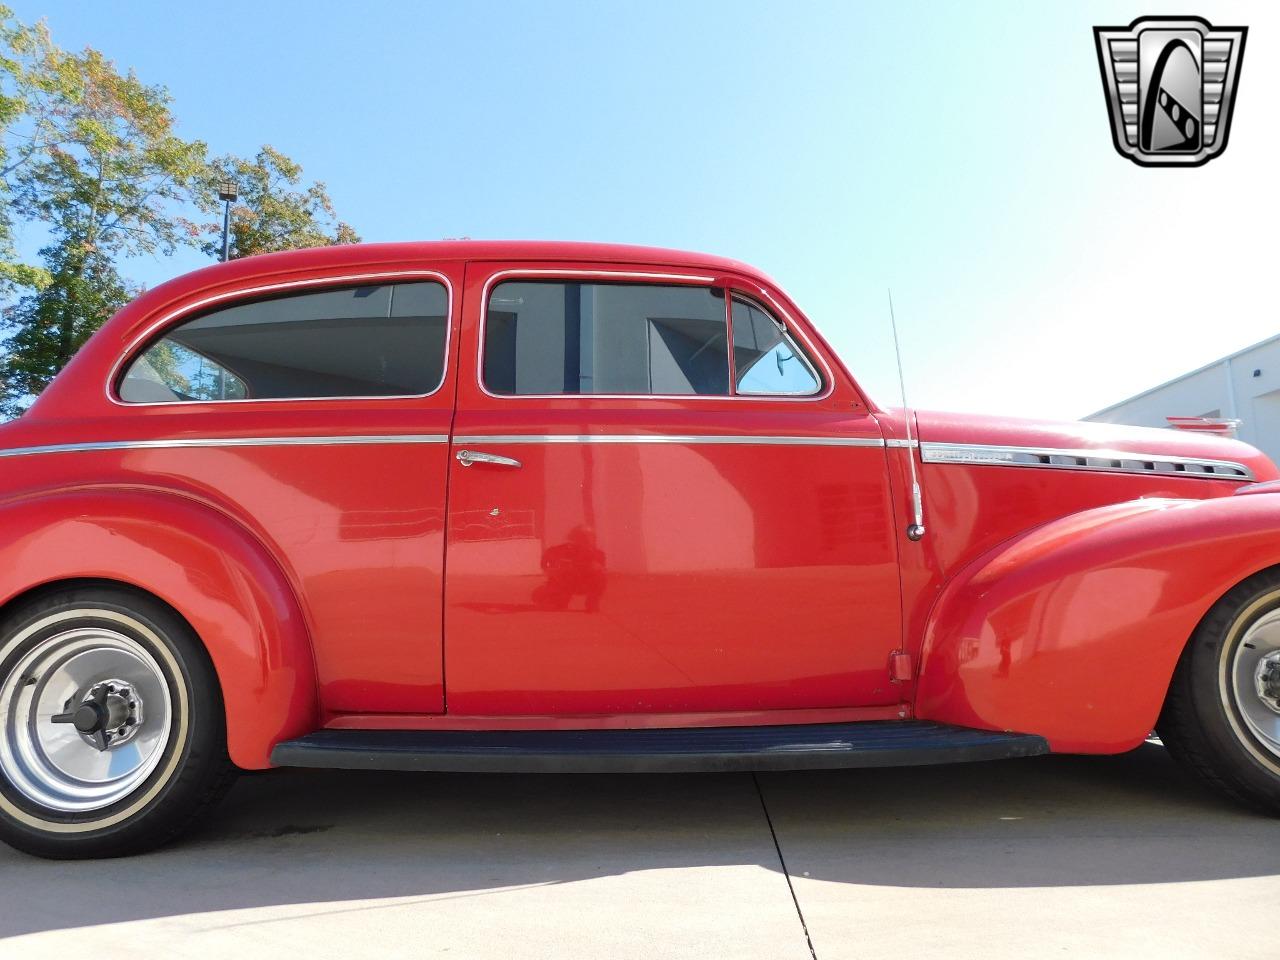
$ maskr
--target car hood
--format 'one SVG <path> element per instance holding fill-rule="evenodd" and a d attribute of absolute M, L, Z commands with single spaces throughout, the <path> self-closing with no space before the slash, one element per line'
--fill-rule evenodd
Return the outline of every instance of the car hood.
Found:
<path fill-rule="evenodd" d="M 1175 430 L 1075 421 L 1060 422 L 930 411 L 915 411 L 915 434 L 922 443 L 1028 448 L 1044 451 L 1092 451 L 1219 461 L 1245 465 L 1257 480 L 1280 479 L 1280 470 L 1259 450 L 1242 441 Z M 886 431 L 902 437 L 903 418 L 901 410 L 887 413 Z"/>

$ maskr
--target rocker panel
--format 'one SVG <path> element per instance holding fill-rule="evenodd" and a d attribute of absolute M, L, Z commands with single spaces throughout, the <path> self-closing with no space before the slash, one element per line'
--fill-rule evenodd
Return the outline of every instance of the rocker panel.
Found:
<path fill-rule="evenodd" d="M 1003 759 L 1047 754 L 1048 746 L 1042 737 L 967 729 L 935 723 L 912 721 L 872 721 L 857 723 L 759 727 L 552 731 L 382 731 L 324 730 L 276 746 L 271 761 L 278 766 L 415 771 L 529 773 L 559 772 L 590 773 L 713 772 L 879 767 Z"/>

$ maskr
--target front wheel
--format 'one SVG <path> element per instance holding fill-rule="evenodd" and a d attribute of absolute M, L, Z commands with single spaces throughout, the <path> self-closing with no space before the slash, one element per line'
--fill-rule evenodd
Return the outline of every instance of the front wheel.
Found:
<path fill-rule="evenodd" d="M 1222 792 L 1273 815 L 1280 815 L 1280 570 L 1274 569 L 1255 575 L 1231 590 L 1210 610 L 1193 635 L 1180 660 L 1156 730 L 1177 760 Z"/>
<path fill-rule="evenodd" d="M 16 609 L 0 621 L 0 839 L 27 853 L 54 858 L 107 857 L 139 852 L 164 843 L 181 833 L 227 788 L 234 770 L 227 758 L 223 709 L 218 684 L 205 650 L 186 623 L 169 608 L 148 595 L 92 585 L 47 594 Z"/>

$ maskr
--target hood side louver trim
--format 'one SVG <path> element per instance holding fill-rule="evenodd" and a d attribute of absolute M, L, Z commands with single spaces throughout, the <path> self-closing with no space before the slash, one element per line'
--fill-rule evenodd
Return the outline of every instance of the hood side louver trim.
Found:
<path fill-rule="evenodd" d="M 922 462 L 937 463 L 1033 467 L 1133 474 L 1149 474 L 1252 481 L 1256 478 L 1248 466 L 1238 462 L 1114 450 L 1081 450 L 935 442 L 921 441 L 920 445 Z"/>

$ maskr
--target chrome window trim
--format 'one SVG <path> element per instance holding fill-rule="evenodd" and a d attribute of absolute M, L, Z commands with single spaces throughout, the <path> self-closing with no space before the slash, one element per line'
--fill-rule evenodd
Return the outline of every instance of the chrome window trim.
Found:
<path fill-rule="evenodd" d="M 441 434 L 419 435 L 408 434 L 402 435 L 385 435 L 245 437 L 209 438 L 179 438 L 144 440 L 95 441 L 0 449 L 0 458 L 46 454 L 143 449 L 204 448 L 271 446 L 358 445 L 363 444 L 448 444 L 448 436 Z"/>
<path fill-rule="evenodd" d="M 921 459 L 925 463 L 971 465 L 992 465 L 1168 477 L 1254 481 L 1256 476 L 1246 464 L 1233 461 L 1109 449 L 1084 449 L 1016 446 L 920 441 Z M 1096 464 L 1070 464 L 1029 462 L 1013 459 L 1020 455 L 1072 458 L 1169 464 L 1209 468 L 1206 472 L 1164 471 L 1152 469 Z M 1211 472 L 1216 468 L 1238 471 L 1238 475 Z"/>
<path fill-rule="evenodd" d="M 453 438 L 453 444 L 482 445 L 486 443 L 511 444 L 599 443 L 606 444 L 687 444 L 778 445 L 836 446 L 884 448 L 886 442 L 880 438 L 864 437 L 816 437 L 769 435 L 655 434 L 531 434 L 504 435 L 460 435 Z"/>
<path fill-rule="evenodd" d="M 637 281 L 644 283 L 659 281 L 679 281 L 686 285 L 712 285 L 718 277 L 692 274 L 677 274 L 614 270 L 514 268 L 493 273 L 486 281 L 482 290 L 477 345 L 476 381 L 482 395 L 502 401 L 547 400 L 651 400 L 814 403 L 826 399 L 834 391 L 834 379 L 824 358 L 789 312 L 782 309 L 762 287 L 760 293 L 781 317 L 788 332 L 798 334 L 810 356 L 817 358 L 824 374 L 825 389 L 820 393 L 804 396 L 766 395 L 644 394 L 497 394 L 490 392 L 484 382 L 483 367 L 486 345 L 485 337 L 490 296 L 493 287 L 502 280 L 525 277 L 546 280 L 561 278 L 569 280 L 585 278 L 613 282 Z M 726 294 L 731 297 L 734 292 L 731 288 Z"/>
<path fill-rule="evenodd" d="M 448 381 L 449 366 L 455 326 L 454 306 L 455 299 L 453 286 L 449 278 L 438 270 L 421 269 L 415 270 L 349 274 L 259 285 L 215 295 L 169 312 L 148 325 L 138 336 L 134 337 L 112 366 L 105 385 L 106 398 L 114 405 L 129 408 L 181 407 L 186 408 L 228 405 L 305 402 L 425 399 L 438 394 Z M 331 287 L 377 280 L 402 283 L 428 279 L 440 281 L 445 288 L 447 297 L 446 338 L 444 346 L 444 362 L 440 382 L 430 392 L 419 394 L 262 398 L 143 402 L 129 402 L 119 398 L 117 386 L 127 367 L 138 358 L 140 349 L 164 329 L 211 306 L 230 300 L 251 300 L 268 293 L 312 287 Z"/>

